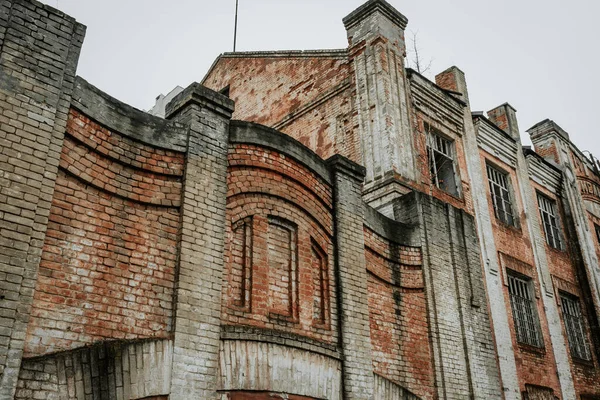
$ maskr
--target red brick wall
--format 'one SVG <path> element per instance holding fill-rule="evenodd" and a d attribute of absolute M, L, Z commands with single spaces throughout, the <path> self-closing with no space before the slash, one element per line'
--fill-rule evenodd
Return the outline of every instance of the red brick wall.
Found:
<path fill-rule="evenodd" d="M 517 222 L 516 226 L 508 226 L 496 218 L 489 190 L 489 185 L 486 185 L 486 192 L 496 246 L 499 253 L 499 263 L 503 272 L 501 275 L 504 283 L 504 298 L 515 351 L 515 358 L 522 392 L 526 390 L 525 384 L 534 385 L 550 388 L 556 393 L 560 393 L 560 388 L 552 345 L 549 332 L 547 319 L 541 297 L 543 289 L 539 281 L 534 261 L 533 250 L 523 205 L 516 173 L 510 166 L 505 164 L 497 158 L 481 150 L 481 164 L 485 182 L 487 183 L 486 161 L 490 163 L 508 174 L 510 190 L 512 197 L 512 210 Z M 519 344 L 516 339 L 513 319 L 505 272 L 509 270 L 525 275 L 533 281 L 536 294 L 536 308 L 544 341 L 543 348 L 537 348 Z"/>
<path fill-rule="evenodd" d="M 535 149 L 536 153 L 543 157 L 543 158 L 552 160 L 558 164 L 559 162 L 559 157 L 558 150 L 554 141 L 549 141 L 542 144 L 536 144 Z"/>
<path fill-rule="evenodd" d="M 230 149 L 229 157 L 226 241 L 226 267 L 223 286 L 222 319 L 223 324 L 267 329 L 292 333 L 333 344 L 336 338 L 336 314 L 332 240 L 331 187 L 300 163 L 275 151 L 251 145 L 235 144 Z"/>
<path fill-rule="evenodd" d="M 432 359 L 428 330 L 426 301 L 425 297 L 422 266 L 422 259 L 420 249 L 396 245 L 382 238 L 370 230 L 365 228 L 365 248 L 368 274 L 370 325 L 373 354 L 374 372 L 398 384 L 425 399 L 434 399 L 434 389 Z"/>
<path fill-rule="evenodd" d="M 582 282 L 578 273 L 576 264 L 576 258 L 571 252 L 571 247 L 567 244 L 567 248 L 563 251 L 557 250 L 546 244 L 546 250 L 548 265 L 556 291 L 555 298 L 561 312 L 563 331 L 569 355 L 570 353 L 569 346 L 562 313 L 562 306 L 559 295 L 561 291 L 577 297 L 584 316 L 589 314 L 584 300 L 585 292 L 580 288 L 587 283 Z M 588 318 L 584 317 L 587 338 L 592 355 L 592 360 L 588 362 L 577 361 L 570 357 L 570 361 L 576 390 L 578 394 L 600 392 L 600 375 L 598 365 L 591 339 L 591 333 Z M 533 189 L 556 201 L 563 237 L 567 243 L 571 240 L 565 229 L 567 223 L 564 212 L 564 208 L 560 198 L 546 188 L 531 181 Z M 538 211 L 538 219 L 542 222 Z M 593 229 L 591 233 L 595 236 Z"/>
<path fill-rule="evenodd" d="M 258 123 L 275 128 L 289 135 L 308 147 L 325 159 L 335 154 L 342 154 L 358 162 L 358 144 L 354 135 L 356 119 L 353 113 L 354 105 L 351 97 L 352 89 L 343 85 L 349 74 L 346 59 L 338 56 L 288 57 L 263 56 L 244 58 L 221 58 L 203 82 L 207 87 L 218 91 L 230 84 L 230 97 L 237 103 L 233 118 Z M 329 99 L 322 97 L 339 87 L 342 92 Z M 336 142 L 336 131 L 339 137 Z"/>
<path fill-rule="evenodd" d="M 444 125 L 429 117 L 425 114 L 417 111 L 415 118 L 415 154 L 417 167 L 420 173 L 421 181 L 409 184 L 415 189 L 428 194 L 467 212 L 473 214 L 474 210 L 462 137 L 450 130 Z M 453 141 L 456 158 L 455 163 L 457 175 L 457 184 L 461 192 L 459 196 L 454 196 L 438 188 L 432 183 L 429 162 L 429 156 L 427 150 L 427 135 L 426 125 L 429 125 L 440 133 Z"/>
<path fill-rule="evenodd" d="M 48 224 L 36 287 L 32 316 L 27 335 L 26 355 L 31 356 L 75 348 L 102 339 L 119 339 L 165 337 L 171 328 L 173 286 L 176 257 L 183 155 L 158 149 L 133 141 L 94 122 L 75 110 L 71 110 Z"/>

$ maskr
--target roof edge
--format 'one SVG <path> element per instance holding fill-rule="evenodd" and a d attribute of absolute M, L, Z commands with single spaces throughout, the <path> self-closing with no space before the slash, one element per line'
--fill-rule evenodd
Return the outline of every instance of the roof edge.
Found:
<path fill-rule="evenodd" d="M 353 11 L 342 20 L 344 25 L 347 29 L 353 26 L 363 19 L 375 12 L 379 11 L 397 25 L 403 30 L 407 27 L 408 19 L 395 8 L 384 0 L 370 0 Z"/>

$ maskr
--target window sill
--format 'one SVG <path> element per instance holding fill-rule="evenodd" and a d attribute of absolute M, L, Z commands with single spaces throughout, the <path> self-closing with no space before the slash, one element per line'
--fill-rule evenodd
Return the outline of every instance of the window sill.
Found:
<path fill-rule="evenodd" d="M 524 352 L 540 357 L 544 357 L 546 354 L 545 348 L 543 347 L 538 347 L 531 345 L 523 343 L 518 343 L 519 349 Z"/>
<path fill-rule="evenodd" d="M 593 361 L 594 360 L 586 360 L 575 356 L 571 356 L 574 364 L 577 366 L 586 368 L 591 369 L 595 369 L 595 365 Z"/>
<path fill-rule="evenodd" d="M 522 233 L 522 231 L 521 227 L 518 223 L 514 225 L 509 224 L 496 217 L 496 219 L 497 225 L 507 230 L 516 232 L 517 233 Z"/>
<path fill-rule="evenodd" d="M 464 203 L 464 199 L 462 195 L 460 194 L 454 194 L 446 191 L 438 187 L 434 184 L 432 184 L 434 198 L 436 196 L 443 195 Z"/>
<path fill-rule="evenodd" d="M 283 315 L 277 313 L 269 312 L 268 315 L 269 320 L 282 324 L 290 326 L 290 325 L 293 326 L 299 324 L 299 320 L 295 316 L 291 316 Z"/>
<path fill-rule="evenodd" d="M 560 249 L 553 247 L 547 243 L 546 244 L 546 248 L 548 252 L 557 254 L 558 255 L 563 256 L 567 255 L 567 249 Z"/>

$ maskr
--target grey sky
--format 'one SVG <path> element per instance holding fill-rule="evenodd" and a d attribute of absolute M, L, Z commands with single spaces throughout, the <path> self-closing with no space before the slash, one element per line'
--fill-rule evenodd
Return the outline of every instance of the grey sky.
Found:
<path fill-rule="evenodd" d="M 425 58 L 434 58 L 430 77 L 454 64 L 466 73 L 473 110 L 485 111 L 507 101 L 517 108 L 521 132 L 546 117 L 552 119 L 564 128 L 581 150 L 590 150 L 600 158 L 600 140 L 595 121 L 600 90 L 600 25 L 596 20 L 600 10 L 600 2 L 592 0 L 505 0 L 501 2 L 481 0 L 387 0 L 409 19 L 408 31 L 418 31 L 421 50 Z M 177 85 L 185 86 L 194 81 L 200 81 L 216 57 L 222 52 L 231 51 L 235 0 L 44 0 L 49 4 L 62 10 L 88 27 L 77 73 L 109 94 L 138 108 L 150 109 L 159 93 L 165 94 Z M 364 0 L 240 0 L 238 51 L 299 49 L 344 48 L 347 44 L 342 18 L 361 4 Z"/>

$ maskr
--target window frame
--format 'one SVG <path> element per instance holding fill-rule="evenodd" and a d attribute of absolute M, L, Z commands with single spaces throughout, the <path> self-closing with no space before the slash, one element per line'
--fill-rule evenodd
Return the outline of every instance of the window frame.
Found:
<path fill-rule="evenodd" d="M 512 271 L 507 271 L 507 285 L 513 320 L 516 341 L 521 345 L 530 346 L 540 349 L 544 349 L 544 342 L 537 307 L 537 301 L 533 279 L 525 275 Z"/>
<path fill-rule="evenodd" d="M 592 355 L 590 343 L 587 334 L 587 326 L 581 305 L 581 301 L 578 297 L 563 291 L 559 292 L 560 303 L 564 325 L 567 336 L 570 353 L 574 359 L 580 360 L 588 362 L 592 361 Z M 571 326 L 573 322 L 578 326 Z M 573 335 L 578 336 L 573 338 Z"/>
<path fill-rule="evenodd" d="M 516 203 L 513 194 L 510 176 L 510 174 L 504 170 L 486 162 L 486 171 L 488 179 L 488 185 L 489 189 L 495 216 L 497 220 L 508 226 L 518 227 L 518 219 L 515 212 L 516 210 Z M 501 201 L 502 207 L 500 210 L 498 202 Z M 505 192 L 506 197 L 501 196 Z M 496 177 L 500 179 L 493 179 Z M 495 190 L 497 188 L 499 192 Z"/>
<path fill-rule="evenodd" d="M 461 197 L 461 181 L 458 171 L 457 162 L 456 141 L 450 138 L 428 124 L 425 124 L 426 129 L 426 148 L 428 160 L 428 165 L 430 173 L 431 183 L 441 190 L 455 197 Z M 450 161 L 452 166 L 453 184 L 454 190 L 449 190 L 445 189 L 440 181 L 436 159 L 436 155 L 444 158 Z"/>
<path fill-rule="evenodd" d="M 538 208 L 547 244 L 554 249 L 561 251 L 565 251 L 565 242 L 562 233 L 562 226 L 558 208 L 558 202 L 538 191 L 537 193 Z M 547 225 L 550 225 L 551 232 L 549 234 Z M 548 224 L 546 223 L 545 216 L 549 219 Z"/>
<path fill-rule="evenodd" d="M 594 223 L 594 225 L 596 236 L 597 242 L 600 246 L 600 225 Z"/>

